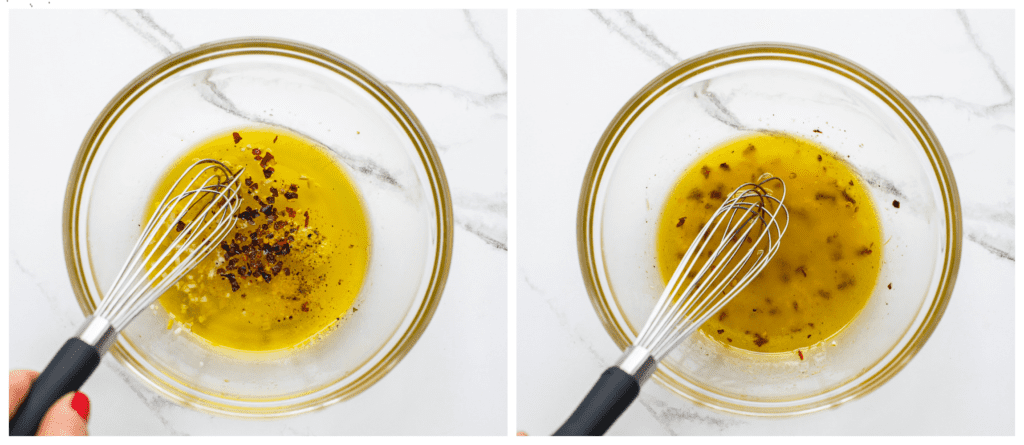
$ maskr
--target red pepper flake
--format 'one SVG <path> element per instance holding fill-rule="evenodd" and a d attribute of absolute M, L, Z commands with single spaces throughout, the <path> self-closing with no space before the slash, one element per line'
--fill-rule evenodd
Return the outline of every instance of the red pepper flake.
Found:
<path fill-rule="evenodd" d="M 263 153 L 262 152 L 259 148 L 253 148 L 252 150 L 252 154 L 255 156 L 259 156 Z"/>
<path fill-rule="evenodd" d="M 185 227 L 185 223 L 184 223 L 180 220 L 176 223 L 175 228 L 177 232 L 181 232 Z"/>
<path fill-rule="evenodd" d="M 304 227 L 307 227 L 308 229 L 309 223 L 309 212 L 307 211 L 304 212 L 305 219 L 305 223 Z"/>
<path fill-rule="evenodd" d="M 796 271 L 797 272 L 801 273 L 804 277 L 807 277 L 806 271 L 804 267 L 805 266 L 801 266 L 797 268 Z"/>
<path fill-rule="evenodd" d="M 683 218 L 679 218 L 678 222 L 676 226 L 676 227 L 680 227 L 683 226 L 686 220 L 686 217 L 681 217 Z"/>
<path fill-rule="evenodd" d="M 275 137 L 272 143 L 276 143 L 276 142 L 278 138 L 278 137 L 276 134 Z"/>
<path fill-rule="evenodd" d="M 720 166 L 720 168 L 726 171 L 729 171 L 730 169 L 729 165 L 726 163 L 721 163 Z"/>
<path fill-rule="evenodd" d="M 308 302 L 303 302 L 301 306 L 301 310 L 304 312 L 308 312 L 309 311 Z"/>
<path fill-rule="evenodd" d="M 722 311 L 719 316 L 719 321 L 721 321 L 727 316 L 726 311 Z"/>
<path fill-rule="evenodd" d="M 730 342 L 734 341 L 730 338 L 728 338 L 726 339 Z"/>
<path fill-rule="evenodd" d="M 708 178 L 710 173 L 711 173 L 711 171 L 706 165 L 702 167 L 701 172 L 706 179 Z"/>
<path fill-rule="evenodd" d="M 822 156 L 820 155 L 819 156 L 818 154 L 817 159 L 820 163 L 822 160 Z"/>
<path fill-rule="evenodd" d="M 868 248 L 864 248 L 858 253 L 861 255 L 868 255 L 872 253 L 873 252 L 872 250 Z"/>
<path fill-rule="evenodd" d="M 890 289 L 891 291 L 892 287 L 892 283 L 889 283 L 888 285 L 888 289 Z"/>
<path fill-rule="evenodd" d="M 822 132 L 818 129 L 814 129 L 813 132 L 821 134 Z"/>
<path fill-rule="evenodd" d="M 856 201 L 844 190 L 843 192 L 842 190 L 842 195 L 844 198 L 844 199 L 853 204 L 856 204 Z"/>
<path fill-rule="evenodd" d="M 295 199 L 298 197 L 297 193 L 289 191 L 284 193 L 285 198 L 289 200 Z"/>
<path fill-rule="evenodd" d="M 272 167 L 268 167 L 262 170 L 266 179 L 269 179 L 272 175 L 274 171 L 274 168 Z"/>
<path fill-rule="evenodd" d="M 264 158 L 263 157 L 259 155 L 255 155 L 253 160 L 260 161 Z"/>
<path fill-rule="evenodd" d="M 720 334 L 724 333 L 724 329 L 720 329 L 716 331 L 718 332 L 716 333 Z"/>
<path fill-rule="evenodd" d="M 274 156 L 269 152 L 267 152 L 260 164 L 261 167 L 265 168 L 269 162 L 273 160 Z"/>
<path fill-rule="evenodd" d="M 804 360 L 804 356 L 801 350 L 798 350 L 798 355 L 799 353 L 800 360 Z"/>
<path fill-rule="evenodd" d="M 233 132 L 232 134 L 234 141 L 235 144 L 238 144 L 242 139 L 242 138 L 238 132 Z"/>
<path fill-rule="evenodd" d="M 293 209 L 289 207 L 286 207 L 286 211 L 289 217 L 290 217 L 294 218 L 296 215 L 296 211 Z"/>
<path fill-rule="evenodd" d="M 893 207 L 896 208 L 900 208 L 900 202 L 898 200 L 894 200 L 892 203 Z"/>
<path fill-rule="evenodd" d="M 755 332 L 754 337 L 754 342 L 756 346 L 760 347 L 765 344 L 768 343 L 768 339 L 765 337 Z"/>
<path fill-rule="evenodd" d="M 289 186 L 289 190 L 295 192 L 298 190 L 298 185 L 294 184 L 290 184 Z"/>
<path fill-rule="evenodd" d="M 222 274 L 220 275 L 228 280 L 232 288 L 232 292 L 237 291 L 240 287 L 240 286 L 235 277 L 233 274 Z M 243 297 L 244 299 L 244 294 Z"/>

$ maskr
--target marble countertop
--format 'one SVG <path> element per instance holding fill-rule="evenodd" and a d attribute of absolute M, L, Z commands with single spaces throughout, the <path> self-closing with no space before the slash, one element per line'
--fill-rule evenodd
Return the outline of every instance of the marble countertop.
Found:
<path fill-rule="evenodd" d="M 490 435 L 507 433 L 507 373 L 507 80 L 508 76 L 507 11 L 174 11 L 61 11 L 19 10 L 10 12 L 10 209 L 10 335 L 10 367 L 41 369 L 84 319 L 75 301 L 65 267 L 60 226 L 66 179 L 83 137 L 102 107 L 131 79 L 166 56 L 212 40 L 255 35 L 288 38 L 320 46 L 356 62 L 390 86 L 414 110 L 438 149 L 451 189 L 456 229 L 451 269 L 444 295 L 431 323 L 409 354 L 385 378 L 354 398 L 310 414 L 274 421 L 243 421 L 204 414 L 169 402 L 127 373 L 116 360 L 106 359 L 82 389 L 92 398 L 91 434 L 213 434 Z M 38 180 L 41 168 L 53 175 L 51 180 Z"/>
<path fill-rule="evenodd" d="M 640 87 L 677 62 L 719 47 L 755 41 L 778 41 L 807 45 L 834 52 L 868 68 L 905 94 L 935 130 L 952 166 L 962 202 L 964 236 L 961 265 L 952 300 L 928 343 L 898 375 L 873 393 L 829 411 L 789 419 L 766 419 L 724 414 L 687 401 L 656 384 L 646 384 L 634 405 L 608 430 L 611 435 L 987 434 L 1014 434 L 1014 158 L 1014 20 L 1012 11 L 593 11 L 518 11 L 517 20 L 516 114 L 517 118 L 517 322 L 517 429 L 532 435 L 550 435 L 568 416 L 599 376 L 620 354 L 591 307 L 579 270 L 575 232 L 576 210 L 584 172 L 600 136 L 617 111 Z"/>

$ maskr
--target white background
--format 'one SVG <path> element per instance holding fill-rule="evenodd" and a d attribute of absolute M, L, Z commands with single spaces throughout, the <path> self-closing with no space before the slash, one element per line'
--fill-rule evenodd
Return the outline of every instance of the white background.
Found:
<path fill-rule="evenodd" d="M 675 63 L 719 47 L 756 41 L 779 41 L 812 46 L 839 54 L 873 71 L 909 98 L 935 131 L 952 165 L 961 200 L 964 229 L 962 260 L 952 300 L 931 339 L 905 369 L 874 393 L 834 410 L 790 419 L 774 420 L 723 414 L 688 402 L 655 383 L 645 386 L 637 400 L 607 433 L 616 435 L 719 434 L 765 435 L 844 434 L 1014 434 L 1014 129 L 1014 24 L 1012 11 L 965 12 L 947 11 L 575 11 L 518 11 L 517 18 L 516 117 L 517 121 L 517 428 L 531 435 L 549 435 L 565 420 L 599 376 L 620 354 L 597 318 L 583 284 L 577 257 L 575 229 L 577 202 L 586 166 L 602 132 L 622 105 L 645 84 Z"/>
<path fill-rule="evenodd" d="M 391 87 L 414 111 L 437 147 L 451 190 L 456 226 L 451 270 L 445 291 L 431 324 L 408 355 L 383 379 L 353 399 L 307 415 L 276 421 L 244 421 L 211 416 L 172 404 L 138 381 L 113 359 L 104 360 L 82 390 L 92 399 L 91 434 L 217 434 L 490 435 L 507 433 L 507 389 L 507 13 L 503 11 L 170 11 L 41 11 L 37 9 L 10 12 L 10 367 L 41 369 L 84 319 L 74 297 L 65 267 L 61 227 L 64 191 L 71 164 L 87 130 L 104 105 L 130 80 L 169 54 L 213 40 L 253 35 L 289 38 L 322 47 L 357 63 Z"/>

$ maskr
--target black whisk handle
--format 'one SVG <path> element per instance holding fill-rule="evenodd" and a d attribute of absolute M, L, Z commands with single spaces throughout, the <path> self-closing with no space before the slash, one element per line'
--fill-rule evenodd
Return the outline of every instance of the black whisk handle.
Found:
<path fill-rule="evenodd" d="M 76 337 L 70 339 L 65 343 L 32 385 L 27 396 L 9 422 L 9 432 L 10 436 L 24 436 L 35 435 L 41 421 L 51 406 L 64 395 L 79 389 L 93 372 L 100 362 L 100 353 L 96 348 Z"/>
<path fill-rule="evenodd" d="M 620 416 L 639 394 L 640 388 L 640 383 L 634 376 L 629 374 L 618 367 L 614 366 L 607 369 L 568 420 L 555 432 L 554 436 L 580 436 L 587 435 L 594 436 L 603 435 L 607 430 Z"/>

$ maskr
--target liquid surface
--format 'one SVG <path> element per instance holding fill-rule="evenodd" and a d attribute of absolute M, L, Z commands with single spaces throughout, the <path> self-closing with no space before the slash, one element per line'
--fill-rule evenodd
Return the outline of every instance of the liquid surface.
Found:
<path fill-rule="evenodd" d="M 785 203 L 790 215 L 789 226 L 777 254 L 754 280 L 721 311 L 711 317 L 701 330 L 706 335 L 727 345 L 755 352 L 786 352 L 808 347 L 832 337 L 853 320 L 866 304 L 873 291 L 879 274 L 882 255 L 882 238 L 876 210 L 860 177 L 844 162 L 831 153 L 811 142 L 784 135 L 752 135 L 719 146 L 697 160 L 682 176 L 670 194 L 659 221 L 657 237 L 657 260 L 662 278 L 667 283 L 694 238 L 731 191 L 744 182 L 753 182 L 765 172 L 784 179 L 786 187 Z M 773 187 L 775 196 L 780 196 L 781 188 Z"/>
<path fill-rule="evenodd" d="M 277 129 L 256 128 L 220 135 L 197 146 L 184 155 L 159 182 L 152 195 L 147 214 L 151 215 L 162 198 L 184 170 L 196 160 L 207 158 L 220 160 L 236 171 L 244 165 L 241 206 L 234 229 L 220 246 L 158 300 L 173 318 L 168 328 L 176 321 L 213 345 L 248 351 L 274 351 L 304 345 L 329 331 L 351 308 L 360 290 L 368 264 L 369 232 L 366 216 L 353 183 L 326 152 L 300 137 Z"/>

